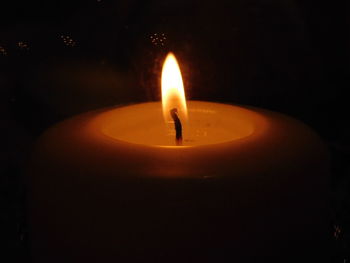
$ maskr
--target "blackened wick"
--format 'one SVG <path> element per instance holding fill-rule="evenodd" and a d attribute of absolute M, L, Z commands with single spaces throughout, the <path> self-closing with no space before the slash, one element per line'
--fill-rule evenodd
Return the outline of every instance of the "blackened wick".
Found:
<path fill-rule="evenodd" d="M 170 112 L 171 116 L 174 121 L 176 134 L 176 145 L 182 145 L 182 125 L 180 120 L 178 116 L 178 112 L 176 108 L 174 108 L 170 110 Z"/>

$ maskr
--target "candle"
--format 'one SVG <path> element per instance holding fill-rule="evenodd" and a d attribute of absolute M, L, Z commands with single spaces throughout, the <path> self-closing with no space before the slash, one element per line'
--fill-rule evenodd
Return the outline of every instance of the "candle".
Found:
<path fill-rule="evenodd" d="M 29 205 L 31 228 L 32 252 L 36 262 L 303 262 L 327 262 L 327 251 L 322 249 L 327 243 L 327 198 L 328 160 L 326 151 L 319 137 L 302 123 L 284 115 L 262 109 L 201 101 L 186 101 L 180 71 L 174 56 L 170 53 L 164 65 L 162 79 L 162 93 L 163 103 L 153 102 L 98 110 L 73 117 L 49 129 L 40 139 L 34 152 L 29 171 Z"/>

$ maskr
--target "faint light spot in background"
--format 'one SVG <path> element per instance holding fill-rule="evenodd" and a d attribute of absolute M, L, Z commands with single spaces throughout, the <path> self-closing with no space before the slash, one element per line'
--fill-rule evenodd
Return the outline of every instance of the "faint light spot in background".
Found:
<path fill-rule="evenodd" d="M 62 35 L 60 36 L 66 46 L 72 47 L 76 46 L 76 42 L 69 36 L 65 35 Z"/>
<path fill-rule="evenodd" d="M 335 225 L 334 226 L 334 237 L 335 239 L 339 239 L 341 232 L 341 230 L 339 226 Z"/>
<path fill-rule="evenodd" d="M 151 43 L 155 46 L 164 46 L 165 44 L 166 38 L 167 40 L 165 33 L 154 33 L 150 35 L 150 39 Z"/>
<path fill-rule="evenodd" d="M 4 56 L 8 55 L 7 54 L 7 53 L 4 47 L 0 46 L 0 54 Z"/>
<path fill-rule="evenodd" d="M 19 41 L 17 44 L 18 47 L 22 50 L 29 50 L 29 48 L 28 44 L 22 41 Z"/>

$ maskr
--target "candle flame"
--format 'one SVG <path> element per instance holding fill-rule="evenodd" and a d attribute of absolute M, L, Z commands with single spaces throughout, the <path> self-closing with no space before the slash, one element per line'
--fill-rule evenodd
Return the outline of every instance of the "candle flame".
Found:
<path fill-rule="evenodd" d="M 170 114 L 170 110 L 176 108 L 178 112 L 180 118 L 187 119 L 187 108 L 184 89 L 180 68 L 174 54 L 170 52 L 167 56 L 164 62 L 162 72 L 161 81 L 162 97 L 162 101 L 163 115 L 166 122 L 173 122 Z"/>

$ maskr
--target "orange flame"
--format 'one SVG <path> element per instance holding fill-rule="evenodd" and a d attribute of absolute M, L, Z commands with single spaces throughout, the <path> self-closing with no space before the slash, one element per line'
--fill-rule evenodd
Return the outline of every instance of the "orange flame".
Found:
<path fill-rule="evenodd" d="M 166 122 L 173 122 L 169 111 L 175 108 L 178 110 L 179 117 L 187 120 L 187 108 L 184 89 L 180 68 L 174 54 L 170 52 L 167 56 L 164 62 L 162 72 L 161 81 L 162 97 L 162 101 L 163 115 Z"/>

